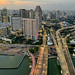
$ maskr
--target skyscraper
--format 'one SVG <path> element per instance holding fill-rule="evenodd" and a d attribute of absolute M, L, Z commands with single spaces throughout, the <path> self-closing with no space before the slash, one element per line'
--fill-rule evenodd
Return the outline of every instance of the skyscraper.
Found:
<path fill-rule="evenodd" d="M 0 22 L 2 22 L 1 10 L 0 11 Z"/>
<path fill-rule="evenodd" d="M 30 19 L 34 19 L 34 12 L 32 8 L 29 12 L 29 17 Z"/>
<path fill-rule="evenodd" d="M 37 33 L 37 30 L 36 19 L 23 18 L 22 21 L 22 26 L 23 36 L 25 36 L 27 38 L 34 39 L 32 40 L 37 40 L 37 35 L 36 37 Z"/>
<path fill-rule="evenodd" d="M 11 20 L 11 26 L 13 31 L 20 30 L 21 32 L 22 28 L 22 18 L 20 17 L 12 17 Z"/>
<path fill-rule="evenodd" d="M 25 18 L 26 13 L 24 12 L 27 10 L 24 9 L 20 9 L 20 17 Z"/>
<path fill-rule="evenodd" d="M 56 19 L 59 20 L 60 16 L 60 11 L 56 11 Z"/>
<path fill-rule="evenodd" d="M 6 7 L 5 9 L 4 7 L 1 13 L 2 15 L 2 22 L 8 22 L 7 11 Z"/>
<path fill-rule="evenodd" d="M 1 26 L 0 27 L 0 36 L 4 36 L 7 35 L 7 27 Z"/>
<path fill-rule="evenodd" d="M 38 30 L 38 31 L 41 30 L 42 26 L 42 11 L 40 6 L 36 6 L 35 13 L 35 17 Z"/>
<path fill-rule="evenodd" d="M 20 9 L 20 17 L 25 18 L 29 18 L 29 10 L 24 9 Z"/>
<path fill-rule="evenodd" d="M 26 17 L 22 19 L 22 26 L 23 36 L 25 36 L 27 38 L 34 39 L 32 40 L 37 40 L 38 36 L 37 36 L 39 31 L 42 29 L 42 11 L 40 6 L 37 6 L 34 12 L 31 8 L 31 10 L 26 10 Z"/>

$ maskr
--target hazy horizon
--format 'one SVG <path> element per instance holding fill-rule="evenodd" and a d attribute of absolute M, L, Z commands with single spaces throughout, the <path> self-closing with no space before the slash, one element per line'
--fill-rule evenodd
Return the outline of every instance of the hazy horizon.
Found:
<path fill-rule="evenodd" d="M 5 7 L 8 9 L 35 9 L 36 6 L 39 5 L 41 6 L 42 10 L 75 10 L 75 0 L 67 0 L 69 1 L 63 0 L 0 0 L 0 9 L 3 9 Z"/>

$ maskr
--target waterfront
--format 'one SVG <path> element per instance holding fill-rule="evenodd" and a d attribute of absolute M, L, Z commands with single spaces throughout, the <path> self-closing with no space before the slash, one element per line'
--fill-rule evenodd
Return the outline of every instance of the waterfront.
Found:
<path fill-rule="evenodd" d="M 29 57 L 27 56 L 25 56 L 24 60 L 22 62 L 18 68 L 19 69 L 0 69 L 0 75 L 29 75 L 30 71 L 29 65 L 30 61 Z M 13 63 L 16 62 L 14 63 L 18 62 L 20 59 L 21 58 L 23 57 L 21 56 L 22 57 L 18 56 L 13 62 L 12 60 Z M 5 62 L 1 64 L 7 63 L 8 59 L 6 59 L 6 56 L 4 62 L 5 60 Z M 2 57 L 1 55 L 0 58 L 1 60 L 0 61 L 2 62 L 1 56 Z M 18 61 L 15 60 L 19 59 Z M 10 57 L 11 56 L 7 57 L 10 58 Z M 7 66 L 9 66 L 8 64 Z M 17 64 L 15 64 L 15 65 L 16 65 Z M 12 64 L 12 66 L 13 66 L 13 65 Z"/>

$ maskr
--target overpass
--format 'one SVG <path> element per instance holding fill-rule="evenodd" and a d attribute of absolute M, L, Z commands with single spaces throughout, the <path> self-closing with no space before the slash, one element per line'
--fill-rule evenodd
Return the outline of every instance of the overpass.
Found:
<path fill-rule="evenodd" d="M 63 28 L 56 31 L 56 34 L 54 35 L 54 33 L 53 30 L 50 30 L 51 33 L 51 36 L 52 36 L 56 49 L 60 61 L 61 67 L 62 68 L 62 73 L 63 75 L 75 75 L 75 70 L 74 70 L 74 66 L 73 66 L 72 59 L 71 60 L 70 54 L 68 49 L 68 46 L 67 46 L 66 41 L 64 41 L 64 39 L 61 37 L 61 35 L 60 35 L 60 31 L 64 30 L 64 29 L 75 28 L 75 26 L 72 26 L 72 27 L 65 27 L 65 28 Z M 56 35 L 56 36 L 55 36 Z"/>

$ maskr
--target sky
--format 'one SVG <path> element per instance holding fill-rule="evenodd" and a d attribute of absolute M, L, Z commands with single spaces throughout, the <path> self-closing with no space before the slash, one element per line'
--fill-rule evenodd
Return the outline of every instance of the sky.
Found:
<path fill-rule="evenodd" d="M 0 0 L 0 9 L 1 9 L 5 7 L 8 9 L 19 9 L 23 8 L 28 9 L 36 9 L 34 8 L 38 5 L 40 5 L 43 10 L 75 10 L 75 0 Z"/>

